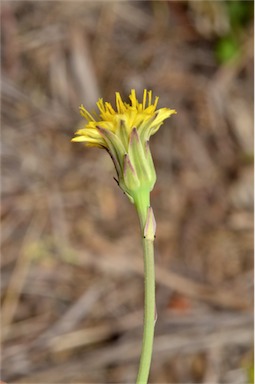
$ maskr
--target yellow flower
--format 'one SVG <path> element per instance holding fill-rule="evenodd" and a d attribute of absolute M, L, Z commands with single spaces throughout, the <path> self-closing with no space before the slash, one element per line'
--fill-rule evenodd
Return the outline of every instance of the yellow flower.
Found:
<path fill-rule="evenodd" d="M 76 136 L 71 140 L 75 142 L 85 142 L 87 146 L 94 146 L 106 149 L 109 153 L 114 163 L 117 172 L 119 185 L 128 196 L 132 202 L 137 192 L 146 189 L 151 191 L 156 180 L 156 175 L 148 144 L 150 136 L 156 133 L 165 120 L 177 111 L 167 108 L 163 108 L 157 109 L 158 97 L 152 102 L 152 91 L 144 90 L 142 104 L 137 99 L 136 94 L 133 88 L 129 97 L 130 103 L 123 102 L 119 93 L 116 91 L 116 111 L 111 104 L 100 99 L 97 103 L 98 108 L 100 112 L 99 115 L 94 114 L 94 118 L 82 105 L 80 108 L 81 115 L 87 120 L 87 124 L 76 132 Z"/>
<path fill-rule="evenodd" d="M 116 107 L 117 111 L 114 110 L 111 104 L 100 99 L 97 103 L 100 114 L 93 117 L 81 104 L 80 109 L 81 115 L 87 120 L 87 124 L 76 132 L 76 137 L 72 139 L 72 141 L 79 142 L 86 142 L 86 144 L 90 146 L 107 147 L 107 144 L 98 129 L 98 127 L 109 130 L 117 135 L 122 142 L 125 148 L 127 148 L 128 142 L 132 129 L 136 127 L 139 135 L 145 140 L 148 140 L 151 135 L 155 134 L 165 119 L 169 118 L 173 114 L 177 111 L 167 108 L 161 108 L 157 110 L 158 96 L 152 103 L 152 91 L 144 90 L 142 103 L 139 103 L 136 97 L 136 94 L 134 88 L 129 96 L 130 100 L 130 104 L 123 102 L 119 93 L 120 92 L 116 92 Z"/>

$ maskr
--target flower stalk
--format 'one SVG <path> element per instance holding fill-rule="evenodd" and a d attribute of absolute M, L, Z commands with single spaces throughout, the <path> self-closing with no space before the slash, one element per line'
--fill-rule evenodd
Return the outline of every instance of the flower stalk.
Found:
<path fill-rule="evenodd" d="M 150 205 L 150 194 L 156 181 L 156 174 L 149 146 L 149 137 L 156 133 L 165 120 L 177 112 L 168 108 L 157 109 L 158 97 L 152 103 L 152 92 L 144 90 L 142 103 L 139 103 L 136 97 L 135 90 L 131 90 L 130 103 L 123 102 L 119 93 L 116 93 L 116 112 L 110 104 L 100 99 L 97 104 L 100 114 L 92 116 L 82 105 L 80 109 L 81 114 L 87 121 L 86 125 L 78 130 L 72 141 L 77 142 L 85 142 L 87 146 L 95 146 L 107 150 L 113 161 L 116 171 L 118 184 L 134 205 L 137 211 L 140 223 L 144 257 L 144 274 L 145 278 L 144 291 L 144 328 L 142 349 L 138 374 L 136 384 L 147 384 L 148 380 L 152 355 L 155 317 L 156 312 L 155 299 L 154 243 L 156 224 L 153 211 Z"/>
<path fill-rule="evenodd" d="M 152 356 L 154 334 L 155 316 L 155 280 L 154 257 L 154 249 L 153 240 L 149 240 L 145 238 L 143 239 L 144 261 L 144 288 L 145 292 L 144 297 L 144 328 L 142 350 L 141 354 L 138 374 L 136 382 L 138 384 L 147 384 L 149 375 Z"/>
<path fill-rule="evenodd" d="M 146 384 L 148 381 L 152 356 L 156 308 L 155 299 L 155 279 L 154 256 L 154 242 L 156 227 L 156 223 L 154 218 L 153 211 L 149 203 L 149 195 L 146 199 L 135 199 L 135 205 L 140 221 L 143 247 L 144 263 L 144 325 L 142 349 L 138 373 L 136 383 L 139 384 Z"/>

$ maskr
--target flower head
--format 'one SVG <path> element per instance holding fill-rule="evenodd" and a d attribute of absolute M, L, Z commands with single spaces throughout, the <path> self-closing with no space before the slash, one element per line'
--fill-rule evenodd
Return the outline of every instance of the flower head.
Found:
<path fill-rule="evenodd" d="M 80 108 L 81 115 L 87 120 L 87 124 L 76 132 L 76 136 L 71 140 L 75 142 L 85 142 L 87 146 L 94 146 L 106 149 L 109 153 L 114 163 L 118 177 L 118 182 L 120 186 L 132 201 L 137 190 L 147 188 L 151 191 L 156 180 L 155 172 L 148 144 L 150 136 L 156 133 L 165 120 L 177 111 L 167 108 L 161 108 L 157 110 L 158 96 L 152 102 L 152 91 L 144 90 L 142 104 L 137 99 L 134 88 L 129 97 L 130 103 L 123 102 L 119 93 L 116 93 L 116 111 L 111 104 L 100 99 L 97 103 L 100 114 L 92 116 L 82 105 Z"/>

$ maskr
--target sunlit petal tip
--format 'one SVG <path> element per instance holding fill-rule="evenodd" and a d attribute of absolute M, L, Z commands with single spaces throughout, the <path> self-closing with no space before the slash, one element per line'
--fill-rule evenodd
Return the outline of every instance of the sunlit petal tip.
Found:
<path fill-rule="evenodd" d="M 156 108 L 158 103 L 159 97 L 157 96 L 156 95 L 155 100 L 153 105 L 156 110 Z"/>
<path fill-rule="evenodd" d="M 84 136 L 78 136 L 73 138 L 72 137 L 71 142 L 82 142 L 87 141 L 87 138 Z"/>
<path fill-rule="evenodd" d="M 85 132 L 85 129 L 83 128 L 80 129 L 75 132 L 75 136 L 76 135 L 84 136 Z"/>
<path fill-rule="evenodd" d="M 148 106 L 152 105 L 151 104 L 152 98 L 152 92 L 150 89 L 148 92 Z"/>
<path fill-rule="evenodd" d="M 136 96 L 136 92 L 135 89 L 131 89 L 131 91 L 129 97 L 129 98 L 131 102 L 131 106 L 133 107 L 137 107 L 138 103 Z"/>
<path fill-rule="evenodd" d="M 95 120 L 91 114 L 87 111 L 83 105 L 82 104 L 79 108 L 81 116 L 83 116 L 88 122 L 95 121 Z"/>
<path fill-rule="evenodd" d="M 146 103 L 146 98 L 147 94 L 146 90 L 144 90 L 143 95 L 143 102 L 142 106 L 143 104 L 143 109 L 145 109 Z"/>
<path fill-rule="evenodd" d="M 80 105 L 79 108 L 80 113 L 83 115 L 83 114 L 87 114 L 88 111 L 87 111 L 83 105 Z"/>
<path fill-rule="evenodd" d="M 118 113 L 120 113 L 121 114 L 126 112 L 126 107 L 124 102 L 123 101 L 119 92 L 116 92 L 116 106 Z"/>

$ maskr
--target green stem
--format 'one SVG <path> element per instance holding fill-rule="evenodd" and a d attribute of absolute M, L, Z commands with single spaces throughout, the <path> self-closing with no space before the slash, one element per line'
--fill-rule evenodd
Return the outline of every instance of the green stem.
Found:
<path fill-rule="evenodd" d="M 155 312 L 155 282 L 154 259 L 154 244 L 153 240 L 144 237 L 144 229 L 147 217 L 148 208 L 150 204 L 149 201 L 149 196 L 143 195 L 143 198 L 139 198 L 135 199 L 135 204 L 140 221 L 143 244 L 144 260 L 145 291 L 144 310 L 144 328 L 142 349 L 138 374 L 136 384 L 147 384 L 149 375 L 152 355 L 154 334 Z"/>

